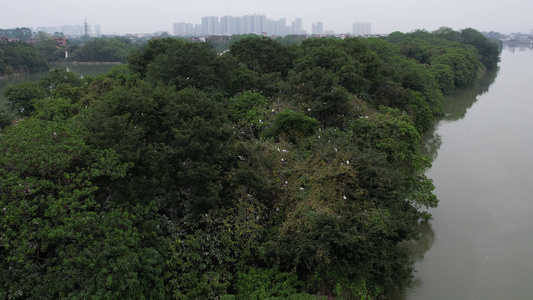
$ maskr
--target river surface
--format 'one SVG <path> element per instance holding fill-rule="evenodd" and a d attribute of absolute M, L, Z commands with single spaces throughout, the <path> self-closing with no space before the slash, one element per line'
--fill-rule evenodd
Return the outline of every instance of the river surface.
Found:
<path fill-rule="evenodd" d="M 95 65 L 73 64 L 49 64 L 52 69 L 63 69 L 81 76 L 90 75 L 96 76 L 97 75 L 108 72 L 114 65 Z M 0 79 L 0 105 L 7 103 L 7 99 L 5 98 L 4 93 L 6 87 L 11 86 L 28 81 L 38 81 L 42 77 L 48 74 L 50 72 L 42 72 L 40 73 L 36 73 L 10 77 L 4 79 Z"/>
<path fill-rule="evenodd" d="M 415 253 L 415 285 L 402 295 L 389 296 L 389 299 L 485 299 L 533 299 L 533 88 L 533 51 L 528 48 L 503 48 L 499 70 L 487 74 L 473 87 L 459 91 L 446 99 L 446 116 L 436 121 L 434 130 L 424 135 L 422 146 L 424 152 L 433 158 L 433 166 L 425 173 L 434 180 L 435 192 L 440 200 L 439 207 L 430 210 L 434 218 L 427 224 L 423 224 L 423 235 L 420 241 L 411 245 Z"/>

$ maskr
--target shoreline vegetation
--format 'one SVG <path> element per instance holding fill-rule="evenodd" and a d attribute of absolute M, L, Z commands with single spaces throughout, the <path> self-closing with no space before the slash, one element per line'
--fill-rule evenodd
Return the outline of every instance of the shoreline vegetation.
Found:
<path fill-rule="evenodd" d="M 56 62 L 53 64 L 60 65 L 118 65 L 125 64 L 122 62 L 81 62 L 74 61 L 70 62 Z M 5 76 L 1 76 L 0 74 L 0 80 L 5 79 L 12 77 L 27 75 L 29 73 L 16 73 Z"/>
<path fill-rule="evenodd" d="M 482 71 L 498 68 L 499 47 L 472 28 L 455 31 L 445 27 L 435 31 L 395 32 L 384 38 L 313 38 L 287 45 L 267 37 L 248 35 L 236 40 L 223 55 L 216 52 L 212 45 L 171 38 L 150 40 L 141 50 L 128 54 L 127 64 L 117 66 L 104 75 L 81 77 L 58 68 L 36 82 L 28 82 L 5 89 L 12 118 L 24 118 L 15 126 L 4 125 L 0 139 L 0 240 L 0 297 L 53 299 L 74 297 L 176 299 L 381 299 L 388 289 L 404 289 L 413 282 L 413 268 L 405 242 L 420 238 L 420 223 L 432 219 L 426 209 L 438 206 L 433 184 L 422 172 L 432 164 L 419 150 L 420 136 L 429 129 L 435 116 L 443 114 L 443 96 L 475 82 Z M 95 41 L 94 48 L 111 42 Z"/>

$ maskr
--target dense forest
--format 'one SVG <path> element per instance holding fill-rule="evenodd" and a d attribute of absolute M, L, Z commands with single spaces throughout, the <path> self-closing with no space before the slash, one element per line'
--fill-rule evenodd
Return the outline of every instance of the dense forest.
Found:
<path fill-rule="evenodd" d="M 5 90 L 10 106 L 21 120 L 0 130 L 0 269 L 0 297 L 14 299 L 88 299 L 376 299 L 389 288 L 403 289 L 411 283 L 413 270 L 404 243 L 420 236 L 419 223 L 432 218 L 424 209 L 437 206 L 432 183 L 423 173 L 431 161 L 419 152 L 420 135 L 430 128 L 434 116 L 443 113 L 443 95 L 474 82 L 484 70 L 498 67 L 499 48 L 474 29 L 455 30 L 444 27 L 434 32 L 393 33 L 385 38 L 316 38 L 286 45 L 270 38 L 246 36 L 233 43 L 225 54 L 218 54 L 211 45 L 170 38 L 150 40 L 143 49 L 129 56 L 128 64 L 115 67 L 107 75 L 81 77 L 56 69 L 38 82 L 22 84 Z"/>
<path fill-rule="evenodd" d="M 0 77 L 7 76 L 19 73 L 28 73 L 48 71 L 49 67 L 45 59 L 40 54 L 38 50 L 33 46 L 28 44 L 16 42 L 0 41 Z"/>

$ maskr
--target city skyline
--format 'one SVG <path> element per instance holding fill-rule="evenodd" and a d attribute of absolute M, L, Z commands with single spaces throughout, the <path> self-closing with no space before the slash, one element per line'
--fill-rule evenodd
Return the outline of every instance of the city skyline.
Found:
<path fill-rule="evenodd" d="M 319 1 L 304 4 L 291 0 L 250 1 L 238 0 L 228 0 L 223 2 L 212 0 L 183 1 L 161 0 L 144 1 L 140 0 L 119 0 L 107 1 L 97 0 L 73 3 L 65 0 L 26 0 L 22 1 L 10 1 L 2 5 L 3 16 L 0 20 L 0 28 L 59 26 L 66 25 L 82 25 L 84 18 L 91 24 L 100 24 L 102 34 L 119 34 L 152 33 L 164 31 L 172 33 L 172 24 L 179 22 L 199 24 L 202 16 L 224 16 L 265 15 L 273 19 L 295 20 L 302 17 L 302 28 L 309 32 L 313 31 L 313 23 L 322 22 L 325 30 L 332 30 L 338 33 L 350 33 L 354 22 L 372 23 L 372 33 L 383 34 L 395 31 L 408 32 L 418 29 L 433 30 L 446 26 L 456 30 L 471 27 L 481 31 L 498 31 L 503 33 L 520 32 L 529 32 L 533 27 L 530 14 L 533 8 L 533 2 L 528 0 L 514 0 L 496 2 L 476 0 L 463 1 L 455 0 L 434 0 L 430 2 L 419 0 L 361 0 L 356 2 L 347 0 Z"/>
<path fill-rule="evenodd" d="M 365 24 L 370 25 L 370 22 L 356 22 L 352 23 L 353 29 L 340 32 L 336 32 L 324 26 L 324 22 L 318 21 L 311 24 L 311 30 L 303 29 L 303 18 L 295 18 L 293 22 L 284 18 L 277 20 L 269 18 L 263 14 L 251 14 L 242 16 L 205 16 L 201 17 L 201 23 L 196 24 L 183 22 L 173 22 L 171 30 L 161 30 L 156 32 L 166 32 L 169 34 L 178 36 L 197 35 L 229 35 L 255 33 L 256 34 L 266 34 L 270 36 L 282 36 L 292 34 L 313 34 L 317 35 L 338 34 L 343 34 L 366 35 L 371 34 L 370 30 L 364 31 L 355 31 L 356 24 Z M 49 34 L 62 33 L 68 36 L 79 36 L 84 34 L 84 30 L 85 22 L 83 24 L 29 27 L 34 32 L 44 32 Z M 97 36 L 101 36 L 101 25 L 97 24 L 93 26 L 87 23 L 89 35 Z"/>

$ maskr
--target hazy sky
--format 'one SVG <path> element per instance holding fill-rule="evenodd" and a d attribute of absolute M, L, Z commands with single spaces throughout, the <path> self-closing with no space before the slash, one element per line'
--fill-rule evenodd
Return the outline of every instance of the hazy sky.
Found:
<path fill-rule="evenodd" d="M 394 31 L 408 32 L 415 29 L 434 30 L 442 26 L 450 27 L 456 30 L 469 27 L 484 31 L 498 31 L 504 33 L 518 32 L 527 33 L 533 28 L 533 0 L 527 0 L 354 0 L 310 0 L 306 1 L 286 0 L 271 0 L 265 1 L 249 0 L 67 0 L 0 0 L 0 28 L 76 25 L 82 25 L 85 18 L 90 25 L 100 25 L 102 34 L 151 33 L 158 31 L 167 31 L 172 34 L 172 23 L 181 22 L 200 24 L 202 16 L 240 16 L 248 14 L 262 14 L 271 19 L 287 18 L 287 25 L 297 17 L 303 18 L 303 28 L 310 32 L 312 23 L 323 21 L 325 30 L 333 30 L 337 33 L 352 31 L 352 23 L 357 22 L 371 22 L 373 33 L 388 33 Z"/>

